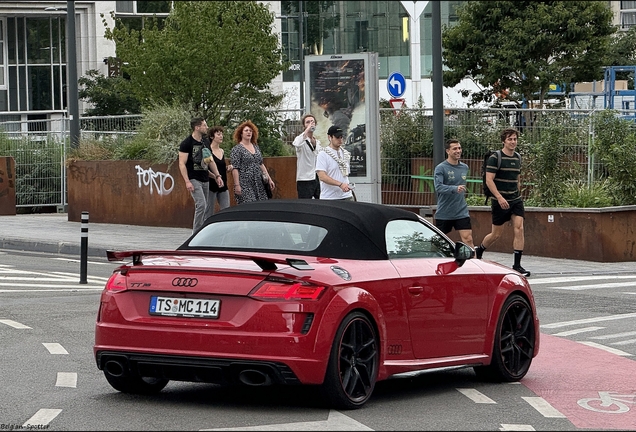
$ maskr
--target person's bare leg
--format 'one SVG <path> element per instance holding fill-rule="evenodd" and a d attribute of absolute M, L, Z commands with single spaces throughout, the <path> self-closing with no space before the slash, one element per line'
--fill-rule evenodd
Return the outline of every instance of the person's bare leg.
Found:
<path fill-rule="evenodd" d="M 460 240 L 471 247 L 474 248 L 472 232 L 472 230 L 468 229 L 466 230 L 458 230 L 458 232 L 460 236 Z"/>

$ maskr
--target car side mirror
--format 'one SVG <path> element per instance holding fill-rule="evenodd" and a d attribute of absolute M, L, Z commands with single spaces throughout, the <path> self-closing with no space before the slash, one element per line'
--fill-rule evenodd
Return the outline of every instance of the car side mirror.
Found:
<path fill-rule="evenodd" d="M 475 256 L 475 252 L 473 248 L 462 242 L 456 242 L 454 252 L 454 257 L 460 267 L 465 261 L 465 260 L 473 258 Z"/>

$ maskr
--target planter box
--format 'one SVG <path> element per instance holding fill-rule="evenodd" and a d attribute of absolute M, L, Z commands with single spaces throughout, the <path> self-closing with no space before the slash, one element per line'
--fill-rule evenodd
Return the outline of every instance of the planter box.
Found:
<path fill-rule="evenodd" d="M 194 203 L 190 194 L 186 189 L 176 161 L 171 164 L 150 164 L 146 161 L 78 161 L 70 163 L 67 170 L 68 198 L 68 221 L 81 222 L 81 213 L 87 210 L 91 222 L 104 223 L 191 228 L 194 214 Z M 273 157 L 264 159 L 264 163 L 275 183 L 274 199 L 297 198 L 295 174 L 296 170 L 296 157 Z M 228 173 L 228 183 L 230 194 L 231 205 L 236 205 L 233 193 L 233 177 Z"/>
<path fill-rule="evenodd" d="M 526 207 L 524 224 L 525 238 L 524 254 L 539 256 L 603 262 L 621 262 L 636 261 L 636 205 L 601 208 L 548 208 Z M 473 231 L 473 238 L 476 246 L 491 231 L 491 212 L 488 206 L 469 207 Z M 497 242 L 487 250 L 513 254 L 513 227 L 507 224 L 503 234 Z M 452 230 L 450 237 L 454 240 L 460 239 L 456 232 Z M 433 205 L 433 217 L 435 209 Z"/>
<path fill-rule="evenodd" d="M 16 201 L 15 178 L 15 161 L 13 157 L 9 156 L 0 156 L 0 215 L 16 215 Z"/>

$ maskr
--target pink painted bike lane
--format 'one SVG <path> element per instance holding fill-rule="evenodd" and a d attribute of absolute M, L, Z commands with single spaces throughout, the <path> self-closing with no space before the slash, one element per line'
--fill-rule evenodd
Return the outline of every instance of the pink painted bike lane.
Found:
<path fill-rule="evenodd" d="M 563 414 L 578 428 L 615 430 L 636 430 L 636 361 L 628 357 L 624 357 L 576 342 L 550 335 L 541 334 L 540 352 L 533 362 L 527 375 L 521 382 L 534 393 L 544 399 Z M 619 399 L 619 404 L 613 403 L 602 405 L 599 392 L 610 392 L 609 396 Z"/>

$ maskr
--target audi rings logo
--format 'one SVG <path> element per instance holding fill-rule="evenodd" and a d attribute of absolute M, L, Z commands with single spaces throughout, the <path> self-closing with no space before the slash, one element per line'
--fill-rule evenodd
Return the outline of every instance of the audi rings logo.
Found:
<path fill-rule="evenodd" d="M 186 287 L 195 287 L 198 283 L 198 279 L 194 278 L 175 278 L 171 281 L 173 286 Z"/>

